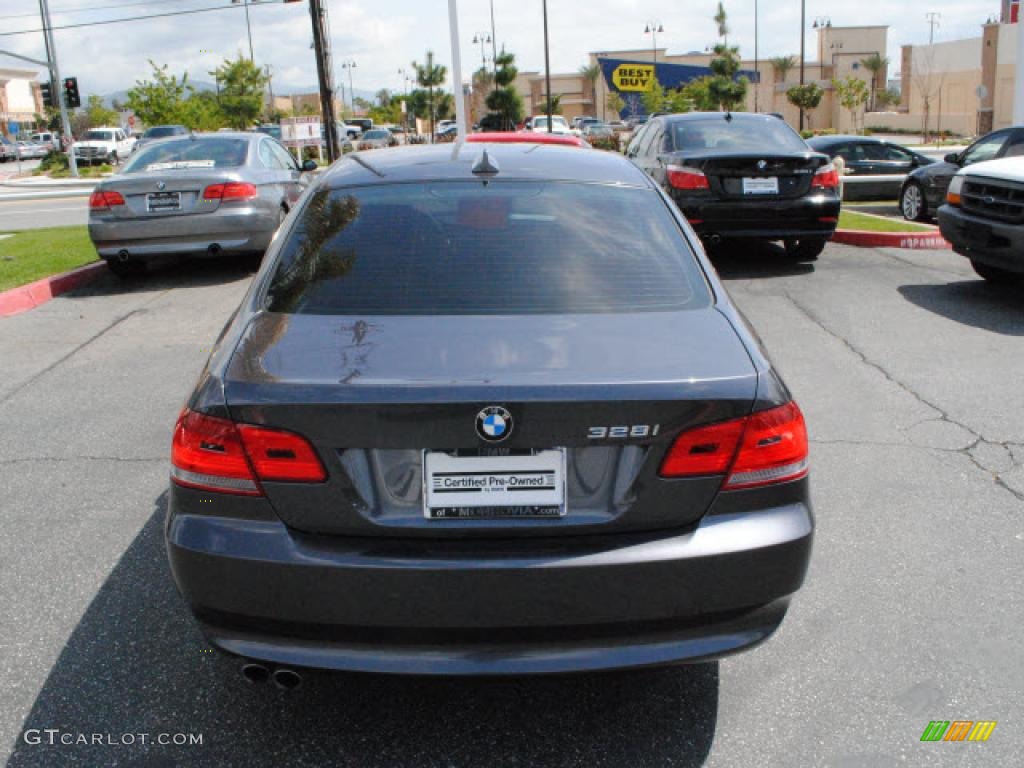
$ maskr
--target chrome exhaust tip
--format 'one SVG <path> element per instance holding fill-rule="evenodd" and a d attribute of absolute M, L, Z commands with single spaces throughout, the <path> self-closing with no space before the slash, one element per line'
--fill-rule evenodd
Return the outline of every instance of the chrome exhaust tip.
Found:
<path fill-rule="evenodd" d="M 284 668 L 279 668 L 274 671 L 272 678 L 275 684 L 279 689 L 290 691 L 298 688 L 302 682 L 302 678 L 300 674 L 292 669 Z"/>
<path fill-rule="evenodd" d="M 241 667 L 241 672 L 245 680 L 252 684 L 256 684 L 265 683 L 270 677 L 270 672 L 269 668 L 261 664 L 255 663 L 246 663 Z"/>

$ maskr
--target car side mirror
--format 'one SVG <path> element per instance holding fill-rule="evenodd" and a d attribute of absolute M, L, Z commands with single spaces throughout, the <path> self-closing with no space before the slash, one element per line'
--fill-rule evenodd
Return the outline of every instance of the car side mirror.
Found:
<path fill-rule="evenodd" d="M 302 171 L 307 172 L 313 171 L 318 168 L 318 164 L 315 160 L 311 159 L 307 159 L 302 165 Z"/>
<path fill-rule="evenodd" d="M 961 155 L 958 153 L 950 153 L 944 156 L 944 160 L 945 162 L 958 165 L 961 163 Z"/>

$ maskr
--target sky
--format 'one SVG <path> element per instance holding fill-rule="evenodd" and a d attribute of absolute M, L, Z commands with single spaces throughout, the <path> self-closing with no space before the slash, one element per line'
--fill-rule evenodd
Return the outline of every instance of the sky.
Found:
<path fill-rule="evenodd" d="M 77 76 L 82 94 L 105 94 L 123 90 L 150 76 L 149 58 L 179 74 L 187 70 L 192 80 L 212 81 L 208 73 L 224 59 L 248 53 L 245 12 L 240 4 L 231 8 L 231 0 L 49 0 L 61 76 Z M 451 67 L 448 3 L 444 0 L 323 0 L 329 12 L 336 75 L 348 89 L 350 73 L 356 92 L 399 91 L 405 86 L 399 69 L 424 60 L 425 50 L 433 48 L 437 62 Z M 656 42 L 672 54 L 702 49 L 716 41 L 713 17 L 718 0 L 548 0 L 551 72 L 577 72 L 589 52 L 650 47 L 652 39 L 642 32 L 647 21 L 658 21 L 665 29 Z M 898 69 L 900 44 L 927 42 L 929 30 L 925 15 L 930 10 L 941 14 L 936 41 L 978 36 L 985 19 L 999 12 L 1000 0 L 929 0 L 915 4 L 874 0 L 806 0 L 806 49 L 809 60 L 817 49 L 811 22 L 824 15 L 835 25 L 889 25 L 890 75 Z M 307 2 L 283 4 L 279 0 L 249 6 L 256 63 L 271 66 L 275 94 L 299 92 L 317 83 Z M 759 54 L 762 58 L 799 52 L 800 0 L 726 0 L 732 44 L 740 46 L 743 57 L 754 56 L 754 6 L 759 5 Z M 520 70 L 544 70 L 542 0 L 493 0 L 497 43 L 515 53 Z M 40 59 L 44 57 L 42 33 L 4 34 L 39 29 L 38 0 L 1 0 L 0 5 L 0 49 Z M 476 32 L 490 33 L 489 0 L 459 0 L 458 15 L 464 75 L 481 65 L 480 47 L 471 43 Z M 223 10 L 99 26 L 57 27 L 119 18 L 208 8 Z M 23 67 L 20 61 L 0 54 L 0 67 Z M 355 68 L 342 69 L 342 62 L 355 62 Z"/>

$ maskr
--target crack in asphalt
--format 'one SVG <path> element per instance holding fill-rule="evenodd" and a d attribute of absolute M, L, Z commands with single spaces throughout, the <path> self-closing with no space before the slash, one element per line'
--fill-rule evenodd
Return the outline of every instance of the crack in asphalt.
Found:
<path fill-rule="evenodd" d="M 76 456 L 62 457 L 43 456 L 39 457 L 21 457 L 13 459 L 0 459 L 0 465 L 11 465 L 20 463 L 39 462 L 48 462 L 61 463 L 77 461 L 107 461 L 132 463 L 147 462 L 164 462 L 169 461 L 169 456 L 157 457 L 130 457 L 108 456 Z"/>
<path fill-rule="evenodd" d="M 969 445 L 954 449 L 910 443 L 903 443 L 908 447 L 915 447 L 961 454 L 967 458 L 969 462 L 989 476 L 997 486 L 1011 494 L 1019 501 L 1024 501 L 1024 493 L 1007 484 L 999 472 L 983 464 L 971 451 L 981 444 L 999 446 L 1005 449 L 1012 459 L 1014 468 L 1020 465 L 1009 450 L 1010 446 L 1018 446 L 1016 442 L 1001 442 L 988 440 L 973 428 L 954 419 L 941 407 L 926 398 L 906 383 L 897 378 L 883 366 L 870 358 L 845 337 L 830 328 L 814 312 L 794 298 L 787 290 L 781 294 L 789 301 L 794 308 L 824 332 L 841 343 L 844 347 L 864 364 L 881 374 L 885 379 L 937 414 L 935 417 L 921 420 L 899 431 L 906 433 L 923 424 L 934 422 L 948 423 L 963 430 L 974 439 Z"/>

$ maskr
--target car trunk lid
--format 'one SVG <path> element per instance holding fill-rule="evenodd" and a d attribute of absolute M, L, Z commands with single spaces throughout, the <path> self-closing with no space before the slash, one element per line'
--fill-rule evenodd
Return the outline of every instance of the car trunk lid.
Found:
<path fill-rule="evenodd" d="M 802 197 L 809 192 L 814 174 L 829 162 L 826 156 L 809 152 L 796 154 L 745 154 L 705 156 L 683 156 L 674 163 L 700 169 L 707 177 L 711 192 L 718 197 L 739 200 L 785 199 Z"/>

